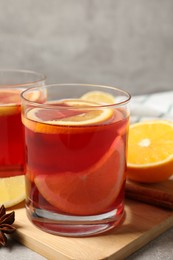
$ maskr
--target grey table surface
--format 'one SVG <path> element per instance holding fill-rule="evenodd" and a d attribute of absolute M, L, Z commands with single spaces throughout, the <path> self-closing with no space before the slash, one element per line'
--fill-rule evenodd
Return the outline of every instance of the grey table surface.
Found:
<path fill-rule="evenodd" d="M 133 0 L 129 1 L 125 0 L 54 0 L 50 1 L 44 0 L 32 0 L 28 1 L 18 0 L 0 0 L 0 68 L 13 68 L 30 69 L 42 72 L 47 75 L 47 82 L 52 83 L 70 82 L 103 84 L 121 87 L 128 91 L 133 95 L 145 94 L 169 90 L 173 90 L 173 17 L 172 13 L 173 9 L 173 0 L 154 0 L 150 1 L 140 0 Z M 168 260 L 173 258 L 173 229 L 170 229 L 137 252 L 127 258 L 128 260 L 141 259 L 159 260 L 164 259 Z M 26 260 L 24 259 L 40 260 L 44 258 L 36 253 L 14 241 L 10 241 L 9 247 L 5 248 L 0 248 L 0 260 Z"/>

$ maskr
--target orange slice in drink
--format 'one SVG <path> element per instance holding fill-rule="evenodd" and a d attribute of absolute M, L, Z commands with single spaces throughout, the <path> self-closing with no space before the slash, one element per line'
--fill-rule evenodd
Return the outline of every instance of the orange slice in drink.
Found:
<path fill-rule="evenodd" d="M 169 122 L 165 120 L 156 120 L 152 121 L 144 122 L 134 124 L 130 126 L 129 132 L 128 151 L 128 178 L 135 181 L 142 182 L 158 182 L 163 181 L 169 178 L 173 173 L 173 122 Z"/>
<path fill-rule="evenodd" d="M 86 102 L 79 100 L 66 100 L 62 103 L 55 104 L 55 109 L 51 105 L 51 109 L 41 108 L 34 108 L 28 111 L 26 117 L 22 116 L 22 120 L 25 126 L 36 132 L 47 133 L 58 133 L 64 131 L 63 126 L 79 126 L 98 124 L 103 123 L 109 121 L 112 117 L 114 113 L 112 109 L 105 107 L 96 107 L 97 105 L 96 103 Z M 63 105 L 63 110 L 62 108 Z"/>
<path fill-rule="evenodd" d="M 101 91 L 91 91 L 86 93 L 80 98 L 83 100 L 89 101 L 92 102 L 96 102 L 100 104 L 113 104 L 115 103 L 115 99 L 113 95 L 109 93 Z"/>
<path fill-rule="evenodd" d="M 9 115 L 14 113 L 19 112 L 20 96 L 21 91 L 16 89 L 0 89 L 0 115 Z"/>
<path fill-rule="evenodd" d="M 125 179 L 124 173 L 125 169 L 125 165 L 124 156 L 122 156 L 124 150 L 124 146 L 123 141 L 121 137 L 117 137 L 107 152 L 96 164 L 82 172 L 62 172 L 53 174 L 41 175 L 35 175 L 35 183 L 39 191 L 42 195 L 48 202 L 59 210 L 68 214 L 79 215 L 93 215 L 102 213 L 112 209 L 111 207 L 115 201 L 119 194 Z"/>

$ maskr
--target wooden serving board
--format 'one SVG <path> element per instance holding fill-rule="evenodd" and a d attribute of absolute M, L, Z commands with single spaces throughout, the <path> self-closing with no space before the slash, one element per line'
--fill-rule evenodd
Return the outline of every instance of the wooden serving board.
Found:
<path fill-rule="evenodd" d="M 173 226 L 173 211 L 168 210 L 131 200 L 126 200 L 126 204 L 125 208 L 126 214 L 125 220 L 119 228 L 108 233 L 94 237 L 82 238 L 70 238 L 57 236 L 46 233 L 40 230 L 30 223 L 26 216 L 25 208 L 21 204 L 21 207 L 15 208 L 15 214 L 16 218 L 15 222 L 17 229 L 13 237 L 19 241 L 19 242 L 30 248 L 48 259 L 56 259 L 69 260 L 73 259 L 78 260 L 84 260 L 93 259 L 91 260 L 108 259 L 110 260 L 115 259 L 123 259 L 131 254 L 168 229 Z M 158 185 L 152 187 L 173 193 L 173 180 L 168 181 Z"/>

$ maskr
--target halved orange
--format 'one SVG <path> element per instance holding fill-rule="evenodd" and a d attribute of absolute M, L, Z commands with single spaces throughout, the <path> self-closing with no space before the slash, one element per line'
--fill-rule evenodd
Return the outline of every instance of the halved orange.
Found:
<path fill-rule="evenodd" d="M 125 179 L 125 165 L 124 156 L 122 156 L 124 149 L 124 145 L 123 141 L 121 137 L 117 137 L 107 152 L 96 164 L 82 172 L 64 172 L 52 174 L 42 175 L 35 175 L 35 183 L 38 189 L 42 195 L 50 204 L 54 206 L 59 210 L 68 214 L 79 215 L 84 215 L 97 214 L 105 212 L 110 209 L 112 205 L 115 201 L 120 192 L 120 190 Z"/>
<path fill-rule="evenodd" d="M 66 100 L 61 103 L 54 104 L 56 109 L 50 108 L 52 109 L 40 108 L 33 108 L 27 112 L 26 117 L 22 116 L 22 120 L 24 125 L 33 131 L 43 133 L 59 133 L 64 131 L 63 126 L 78 126 L 91 125 L 105 122 L 109 120 L 113 115 L 113 110 L 109 108 L 104 108 L 100 107 L 96 108 L 97 104 L 89 102 L 78 100 L 79 99 L 73 100 Z M 62 104 L 65 107 L 62 110 Z M 57 106 L 61 106 L 60 110 Z"/>
<path fill-rule="evenodd" d="M 21 91 L 17 89 L 0 89 L 0 115 L 9 115 L 14 113 L 19 112 L 20 96 Z"/>
<path fill-rule="evenodd" d="M 81 99 L 84 100 L 94 102 L 96 102 L 100 104 L 113 104 L 115 103 L 115 99 L 113 95 L 109 93 L 102 91 L 92 91 L 88 92 L 81 96 Z"/>
<path fill-rule="evenodd" d="M 173 173 L 173 123 L 165 120 L 151 120 L 153 121 L 142 122 L 131 125 L 129 129 L 128 152 L 128 158 L 127 162 L 128 170 L 127 174 L 129 179 L 140 182 L 158 182 L 163 181 L 169 178 Z"/>
<path fill-rule="evenodd" d="M 0 205 L 4 205 L 6 207 L 10 207 L 15 205 L 19 203 L 25 199 L 25 179 L 24 175 L 20 175 L 20 176 L 1 178 L 0 179 Z"/>

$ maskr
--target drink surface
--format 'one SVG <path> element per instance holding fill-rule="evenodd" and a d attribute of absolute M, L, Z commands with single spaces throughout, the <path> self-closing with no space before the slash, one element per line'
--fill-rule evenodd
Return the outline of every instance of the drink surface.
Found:
<path fill-rule="evenodd" d="M 0 152 L 0 177 L 6 177 L 16 175 L 23 174 L 24 154 L 24 137 L 23 126 L 21 120 L 20 94 L 21 90 L 7 89 L 1 89 L 0 92 L 0 143 L 1 147 Z"/>
<path fill-rule="evenodd" d="M 25 133 L 27 157 L 26 173 L 27 193 L 27 205 L 35 208 L 44 209 L 63 214 L 78 215 L 82 216 L 87 215 L 94 215 L 104 213 L 113 210 L 116 206 L 120 204 L 123 198 L 123 194 L 125 179 L 125 170 L 126 164 L 125 160 L 126 146 L 126 137 L 128 126 L 128 117 L 123 109 L 108 108 L 96 108 L 94 104 L 87 104 L 77 100 L 70 100 L 55 104 L 55 109 L 38 109 L 36 108 L 30 109 L 21 117 L 25 126 Z"/>

